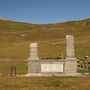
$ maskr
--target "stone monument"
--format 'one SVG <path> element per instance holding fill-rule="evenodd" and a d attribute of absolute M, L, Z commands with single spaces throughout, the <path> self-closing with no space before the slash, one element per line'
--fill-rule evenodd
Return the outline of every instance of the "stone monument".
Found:
<path fill-rule="evenodd" d="M 71 35 L 66 35 L 66 53 L 65 66 L 65 72 L 68 73 L 76 73 L 77 71 L 77 59 L 75 58 L 74 45 L 74 37 Z"/>
<path fill-rule="evenodd" d="M 66 59 L 72 59 L 70 58 L 75 59 L 77 58 L 75 58 L 74 47 L 74 37 L 70 35 L 66 35 Z"/>
<path fill-rule="evenodd" d="M 74 49 L 74 37 L 70 35 L 66 35 L 66 58 L 64 59 L 39 59 L 38 54 L 37 43 L 34 43 L 30 44 L 30 56 L 27 61 L 28 61 L 28 72 L 26 76 L 54 76 L 52 75 L 59 76 L 76 76 L 80 74 L 77 74 L 77 59 L 75 58 Z"/>
<path fill-rule="evenodd" d="M 39 60 L 40 62 L 38 55 L 38 47 L 37 49 L 38 45 L 37 43 L 33 43 L 31 44 L 30 45 L 30 55 L 27 61 L 28 61 L 28 73 L 38 73 L 39 71 Z"/>
<path fill-rule="evenodd" d="M 30 58 L 29 56 L 28 60 L 39 60 L 38 53 L 38 47 L 37 49 L 38 44 L 37 43 L 33 43 L 31 44 L 30 45 Z"/>

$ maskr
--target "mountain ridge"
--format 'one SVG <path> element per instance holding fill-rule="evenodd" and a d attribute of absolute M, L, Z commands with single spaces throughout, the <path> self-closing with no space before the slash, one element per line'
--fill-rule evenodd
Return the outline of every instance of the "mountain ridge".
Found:
<path fill-rule="evenodd" d="M 90 20 L 90 17 L 87 18 L 82 20 L 73 20 L 75 21 L 79 21 Z M 2 17 L 0 17 L 0 20 L 6 20 L 8 19 L 6 19 Z M 47 25 L 45 24 L 36 24 L 39 25 Z M 26 22 L 19 22 L 22 23 L 28 23 Z M 59 24 L 57 23 L 50 23 L 53 24 Z M 65 21 L 68 22 L 73 22 L 71 21 Z M 18 22 L 16 21 L 11 21 L 13 22 Z M 64 23 L 66 22 L 62 22 L 60 23 Z M 32 24 L 34 23 L 30 23 L 28 24 Z M 10 21 L 12 20 L 8 20 L 9 21 Z"/>

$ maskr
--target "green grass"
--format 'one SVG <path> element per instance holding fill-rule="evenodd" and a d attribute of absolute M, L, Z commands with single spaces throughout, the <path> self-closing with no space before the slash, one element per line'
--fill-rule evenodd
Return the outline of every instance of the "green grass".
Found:
<path fill-rule="evenodd" d="M 12 65 L 14 69 L 16 66 L 16 73 L 19 74 L 27 74 L 28 67 L 28 63 L 24 60 L 12 60 L 10 61 L 0 61 L 0 74 L 11 74 L 11 67 Z M 13 74 L 15 74 L 15 70 L 13 70 Z"/>
<path fill-rule="evenodd" d="M 81 74 L 89 73 L 89 70 L 77 70 L 77 73 L 83 73 Z"/>

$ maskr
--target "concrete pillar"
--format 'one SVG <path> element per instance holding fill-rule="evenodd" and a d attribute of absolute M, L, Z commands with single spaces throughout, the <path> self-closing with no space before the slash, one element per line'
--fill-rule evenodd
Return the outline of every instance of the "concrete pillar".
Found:
<path fill-rule="evenodd" d="M 38 47 L 37 43 L 34 43 L 30 44 L 30 58 L 29 56 L 28 60 L 38 60 L 39 59 L 38 55 L 38 52 L 37 45 Z"/>
<path fill-rule="evenodd" d="M 77 73 L 77 59 L 75 58 L 74 47 L 74 37 L 71 35 L 66 35 L 66 53 L 65 66 L 65 73 Z"/>
<path fill-rule="evenodd" d="M 40 69 L 40 61 L 38 56 L 38 52 L 37 45 L 38 47 L 37 43 L 31 43 L 30 46 L 30 55 L 27 61 L 28 61 L 28 74 L 26 75 L 31 75 L 33 73 L 39 73 Z"/>
<path fill-rule="evenodd" d="M 66 35 L 66 59 L 73 58 L 75 58 L 74 47 L 74 37 L 71 35 Z"/>

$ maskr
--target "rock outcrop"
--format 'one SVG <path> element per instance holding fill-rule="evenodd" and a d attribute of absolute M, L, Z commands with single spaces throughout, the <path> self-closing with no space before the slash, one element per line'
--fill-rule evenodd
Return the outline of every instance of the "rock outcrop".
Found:
<path fill-rule="evenodd" d="M 2 17 L 0 17 L 0 20 L 8 20 Z"/>

